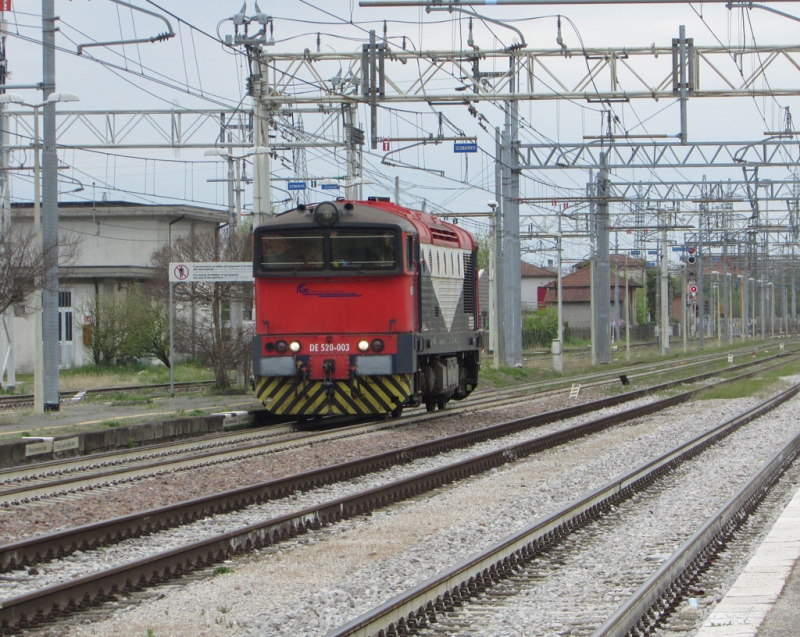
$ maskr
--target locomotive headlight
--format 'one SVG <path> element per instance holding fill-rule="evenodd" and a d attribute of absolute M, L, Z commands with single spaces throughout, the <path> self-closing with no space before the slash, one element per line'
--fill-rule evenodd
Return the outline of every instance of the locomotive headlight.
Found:
<path fill-rule="evenodd" d="M 328 227 L 334 225 L 337 221 L 339 217 L 339 211 L 335 204 L 331 202 L 325 202 L 316 206 L 314 213 L 314 218 L 315 222 L 322 226 Z"/>
<path fill-rule="evenodd" d="M 373 351 L 380 353 L 384 348 L 384 344 L 382 340 L 378 339 L 374 339 L 371 344 Z"/>
<path fill-rule="evenodd" d="M 288 344 L 285 341 L 281 340 L 276 343 L 275 347 L 276 351 L 280 354 L 285 354 L 288 348 Z"/>
<path fill-rule="evenodd" d="M 365 340 L 361 340 L 358 345 L 358 349 L 363 352 L 366 352 L 369 348 L 369 342 Z"/>
<path fill-rule="evenodd" d="M 290 343 L 289 347 L 291 351 L 296 353 L 297 352 L 301 349 L 301 345 L 298 341 L 294 341 Z"/>

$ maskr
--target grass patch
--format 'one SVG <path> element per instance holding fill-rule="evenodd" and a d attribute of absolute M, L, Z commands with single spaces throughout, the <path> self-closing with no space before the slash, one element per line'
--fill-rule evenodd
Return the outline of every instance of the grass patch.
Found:
<path fill-rule="evenodd" d="M 104 427 L 111 428 L 117 428 L 121 426 L 120 422 L 116 420 L 110 420 L 102 423 L 103 428 Z"/>
<path fill-rule="evenodd" d="M 777 368 L 766 370 L 758 376 L 744 379 L 709 389 L 700 393 L 697 398 L 701 400 L 720 399 L 724 400 L 745 397 L 765 397 L 777 389 L 776 385 L 785 383 L 784 377 L 800 374 L 800 361 L 793 361 Z"/>
<path fill-rule="evenodd" d="M 211 388 L 206 391 L 206 395 L 213 396 L 232 396 L 245 395 L 250 394 L 249 388 L 237 387 L 229 387 L 225 388 Z"/>
<path fill-rule="evenodd" d="M 60 374 L 60 386 L 62 391 L 75 391 L 108 387 L 120 387 L 141 385 L 164 384 L 169 383 L 170 370 L 162 365 L 152 365 L 133 362 L 116 365 L 87 365 L 66 370 L 62 370 Z M 214 380 L 213 372 L 193 364 L 183 364 L 175 366 L 175 382 L 183 382 Z"/>
<path fill-rule="evenodd" d="M 212 575 L 215 576 L 225 574 L 230 574 L 234 572 L 233 569 L 227 566 L 218 566 L 213 569 Z"/>
<path fill-rule="evenodd" d="M 553 379 L 559 376 L 551 371 L 528 367 L 519 368 L 501 367 L 497 369 L 492 368 L 488 363 L 483 363 L 479 375 L 479 387 L 483 389 L 486 388 L 501 388 L 516 385 L 522 383 L 529 383 Z"/>

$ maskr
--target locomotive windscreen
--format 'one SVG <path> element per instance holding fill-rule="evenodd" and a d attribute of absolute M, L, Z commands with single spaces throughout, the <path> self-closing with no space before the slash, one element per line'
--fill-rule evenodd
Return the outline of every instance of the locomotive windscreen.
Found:
<path fill-rule="evenodd" d="M 398 248 L 396 235 L 393 230 L 377 228 L 345 229 L 337 228 L 328 230 L 280 230 L 264 232 L 260 236 L 260 270 L 265 271 L 309 271 L 330 270 L 380 271 L 387 272 L 396 270 L 398 259 Z"/>
<path fill-rule="evenodd" d="M 290 269 L 319 270 L 324 267 L 324 233 L 320 231 L 282 231 L 261 235 L 261 267 L 266 270 L 285 270 Z"/>
<path fill-rule="evenodd" d="M 395 240 L 394 233 L 390 231 L 376 231 L 332 230 L 330 234 L 331 264 L 334 269 L 345 268 L 370 269 L 393 269 L 396 265 Z"/>

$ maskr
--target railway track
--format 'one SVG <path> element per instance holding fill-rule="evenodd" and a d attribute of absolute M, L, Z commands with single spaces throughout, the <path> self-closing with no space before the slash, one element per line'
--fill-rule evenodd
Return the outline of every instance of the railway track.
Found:
<path fill-rule="evenodd" d="M 31 626 L 65 613 L 69 613 L 148 584 L 152 584 L 204 568 L 237 553 L 267 545 L 302 532 L 343 518 L 361 514 L 374 508 L 505 463 L 512 459 L 572 440 L 617 423 L 685 401 L 698 390 L 691 390 L 620 414 L 616 414 L 511 447 L 505 448 L 403 480 L 254 524 L 126 565 L 59 584 L 44 591 L 31 592 L 5 601 L 0 612 L 0 625 L 5 632 Z M 116 526 L 92 526 L 29 542 L 3 548 L 1 564 L 8 570 L 44 558 L 101 545 L 106 546 L 126 536 L 140 535 L 196 518 L 234 509 L 299 490 L 303 490 L 334 480 L 361 474 L 418 457 L 429 456 L 482 439 L 536 426 L 544 421 L 566 417 L 572 409 L 494 427 L 492 432 L 479 431 L 360 461 L 300 476 L 226 494 L 220 499 L 206 499 L 166 510 L 115 521 Z"/>
<path fill-rule="evenodd" d="M 557 579 L 552 567 L 580 569 L 581 554 L 594 550 L 589 539 L 577 537 L 607 532 L 615 543 L 607 518 L 618 524 L 626 523 L 627 506 L 654 507 L 655 496 L 647 495 L 721 440 L 797 395 L 800 385 L 794 386 L 584 496 L 565 507 L 356 618 L 327 633 L 325 637 L 371 636 L 394 637 L 424 630 L 427 635 L 477 635 L 488 626 L 501 631 L 509 619 L 502 616 L 510 597 L 518 604 L 532 607 L 524 593 L 535 590 L 546 572 Z M 796 435 L 712 515 L 706 518 L 676 552 L 664 557 L 660 566 L 591 633 L 595 637 L 621 637 L 650 634 L 658 626 L 664 626 L 685 599 L 697 593 L 698 578 L 727 546 L 736 532 L 800 452 L 800 434 Z M 521 627 L 519 616 L 511 620 L 517 629 L 537 634 L 555 630 L 553 615 L 561 617 L 558 611 L 537 606 L 532 613 L 549 614 L 549 619 Z M 688 472 L 679 479 L 673 479 L 672 489 L 685 489 L 695 475 Z M 591 626 L 592 619 L 583 615 L 574 622 Z M 570 634 L 588 634 L 585 628 L 578 627 Z M 617 586 L 623 591 L 628 581 Z M 565 584 L 551 584 L 557 589 Z"/>
<path fill-rule="evenodd" d="M 607 372 L 598 372 L 549 381 L 541 381 L 534 384 L 538 388 L 551 388 L 557 391 L 560 388 L 567 387 L 574 383 L 587 383 L 600 382 L 604 379 L 617 378 L 619 374 L 631 374 L 636 377 L 644 370 L 664 368 L 664 362 L 659 361 L 652 363 L 635 364 Z M 151 385 L 98 388 L 79 392 L 73 391 L 61 393 L 61 404 L 68 403 L 83 392 L 87 397 L 147 390 L 157 391 L 170 389 L 170 384 L 151 384 Z M 0 411 L 14 408 L 32 406 L 34 397 L 31 393 L 23 395 L 0 395 Z M 755 344 L 726 352 L 737 356 L 748 354 L 753 350 L 760 350 L 765 353 L 779 350 L 780 344 Z M 191 381 L 174 384 L 176 390 L 182 392 L 205 388 L 213 386 L 213 381 Z M 710 355 L 691 357 L 679 365 L 692 366 L 715 360 L 721 360 L 725 357 L 718 354 L 708 354 Z M 539 357 L 541 352 L 533 355 Z"/>
<path fill-rule="evenodd" d="M 143 449 L 122 450 L 87 458 L 78 458 L 10 469 L 0 472 L 0 509 L 53 498 L 74 495 L 101 488 L 107 488 L 167 473 L 226 463 L 282 451 L 294 447 L 360 435 L 382 429 L 411 426 L 439 416 L 425 413 L 396 421 L 370 422 L 327 431 L 295 431 L 291 425 L 281 425 L 256 433 L 231 433 L 195 441 L 160 444 Z M 630 392 L 556 411 L 557 417 L 566 417 L 614 405 L 687 382 L 697 382 L 725 372 L 735 373 L 755 365 L 759 366 L 772 359 L 761 359 Z M 463 407 L 446 410 L 443 414 L 452 416 L 458 410 L 472 410 L 518 402 L 528 391 L 523 387 L 494 393 L 489 396 L 478 396 Z M 588 386 L 596 386 L 612 382 L 608 377 L 589 381 Z M 557 390 L 544 388 L 537 395 L 546 396 Z"/>

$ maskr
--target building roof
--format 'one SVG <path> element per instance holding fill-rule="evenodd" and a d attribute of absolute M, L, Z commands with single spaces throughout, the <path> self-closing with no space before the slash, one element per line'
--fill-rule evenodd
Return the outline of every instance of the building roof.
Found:
<path fill-rule="evenodd" d="M 590 281 L 591 273 L 591 268 L 583 268 L 567 276 L 562 277 L 562 303 L 590 303 L 591 291 Z M 545 296 L 544 303 L 557 303 L 557 281 L 553 281 L 544 286 L 547 290 Z M 624 299 L 625 281 L 624 277 L 617 276 L 620 293 L 620 297 Z M 643 286 L 629 277 L 628 284 L 629 290 Z M 612 273 L 611 280 L 611 292 L 613 301 L 615 285 L 615 278 Z"/>
<path fill-rule="evenodd" d="M 554 272 L 526 262 L 522 260 L 521 265 L 521 276 L 524 278 L 528 277 L 547 278 L 554 278 L 558 275 Z"/>
<path fill-rule="evenodd" d="M 100 217 L 125 217 L 176 218 L 182 216 L 200 221 L 223 223 L 228 221 L 228 212 L 224 210 L 183 204 L 171 205 L 153 205 L 122 201 L 84 201 L 80 202 L 58 202 L 58 215 L 62 218 L 73 218 L 80 219 Z M 33 213 L 33 202 L 17 202 L 11 204 L 12 214 L 27 217 Z"/>

